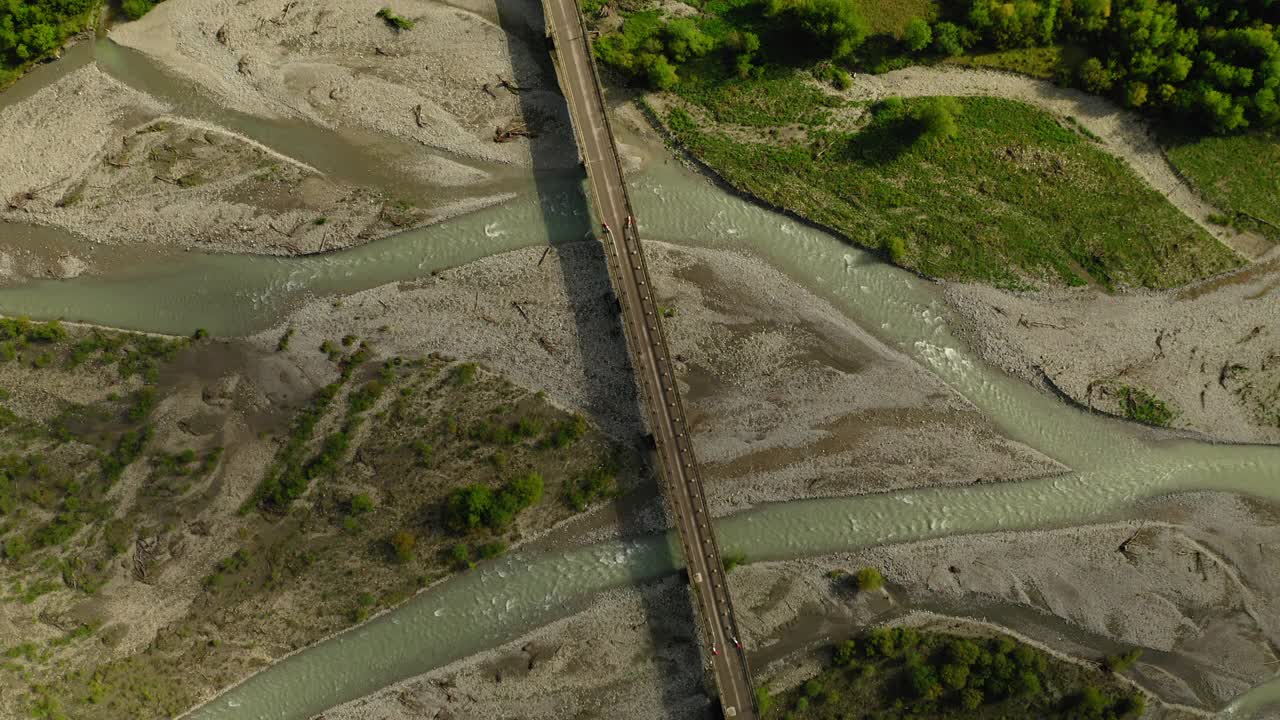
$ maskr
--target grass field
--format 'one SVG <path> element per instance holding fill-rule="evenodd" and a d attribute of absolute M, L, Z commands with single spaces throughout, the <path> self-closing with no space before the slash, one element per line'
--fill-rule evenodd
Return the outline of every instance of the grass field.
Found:
<path fill-rule="evenodd" d="M 1174 141 L 1167 144 L 1167 154 L 1174 166 L 1192 181 L 1211 203 L 1228 213 L 1246 213 L 1265 222 L 1241 218 L 1235 218 L 1242 226 L 1257 230 L 1272 239 L 1280 241 L 1280 136 L 1273 134 L 1248 134 L 1225 137 L 1211 136 L 1183 142 Z"/>
<path fill-rule="evenodd" d="M 955 136 L 945 140 L 924 139 L 914 115 L 929 99 L 883 103 L 873 109 L 868 125 L 856 134 L 809 128 L 806 141 L 789 143 L 766 138 L 748 142 L 697 124 L 689 114 L 676 109 L 667 118 L 668 127 L 685 146 L 737 188 L 832 228 L 858 244 L 888 252 L 895 263 L 941 279 L 987 282 L 1005 287 L 1029 287 L 1039 283 L 1158 288 L 1174 287 L 1236 266 L 1238 260 L 1116 160 L 1042 112 L 1019 103 L 995 99 L 960 99 Z M 789 116 L 801 112 L 788 106 Z"/>
<path fill-rule="evenodd" d="M 916 17 L 932 21 L 938 13 L 938 3 L 934 0 L 858 0 L 857 4 L 868 24 L 872 33 L 884 33 L 900 36 L 908 21 Z"/>
<path fill-rule="evenodd" d="M 1063 61 L 1063 49 L 1059 46 L 1023 48 L 1010 50 L 957 56 L 944 59 L 942 63 L 970 67 L 1015 72 L 1043 79 L 1053 80 Z"/>

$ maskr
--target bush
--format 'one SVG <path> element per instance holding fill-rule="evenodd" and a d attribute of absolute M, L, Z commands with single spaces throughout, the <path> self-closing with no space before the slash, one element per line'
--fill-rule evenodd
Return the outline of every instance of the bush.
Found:
<path fill-rule="evenodd" d="M 867 567 L 860 570 L 856 573 L 856 583 L 859 590 L 865 592 L 869 592 L 879 590 L 883 587 L 884 579 L 880 571 L 874 567 Z"/>
<path fill-rule="evenodd" d="M 353 515 L 360 515 L 372 511 L 374 506 L 372 499 L 368 494 L 357 494 L 350 499 L 349 503 L 349 512 Z"/>
<path fill-rule="evenodd" d="M 725 573 L 729 573 L 738 566 L 746 562 L 746 557 L 744 553 L 740 552 L 734 552 L 722 556 L 722 564 Z"/>
<path fill-rule="evenodd" d="M 940 22 L 932 28 L 932 48 L 934 52 L 947 56 L 954 56 L 963 53 L 965 48 L 962 42 L 962 33 L 960 27 L 950 22 Z"/>
<path fill-rule="evenodd" d="M 917 53 L 928 47 L 933 40 L 933 33 L 926 21 L 920 18 L 913 18 L 906 26 L 902 38 L 904 45 L 910 52 Z"/>
<path fill-rule="evenodd" d="M 415 535 L 405 530 L 397 531 L 391 538 L 390 541 L 394 559 L 399 563 L 404 564 L 413 560 L 416 546 L 416 539 Z"/>
<path fill-rule="evenodd" d="M 469 547 L 464 543 L 457 543 L 451 549 L 449 553 L 449 560 L 451 565 L 458 570 L 463 570 L 473 568 L 474 564 L 471 558 Z"/>
<path fill-rule="evenodd" d="M 1142 655 L 1142 648 L 1133 648 L 1127 652 L 1108 656 L 1104 659 L 1103 666 L 1106 671 L 1117 673 L 1123 673 L 1132 667 Z"/>
<path fill-rule="evenodd" d="M 856 654 L 857 646 L 854 640 L 847 640 L 836 647 L 833 657 L 834 664 L 838 667 L 850 667 L 856 662 L 857 656 Z"/>
<path fill-rule="evenodd" d="M 905 265 L 907 257 L 907 251 L 905 242 L 903 238 L 899 236 L 891 236 L 886 243 L 886 249 L 890 259 L 893 264 L 901 266 Z"/>
<path fill-rule="evenodd" d="M 475 363 L 463 363 L 454 368 L 453 376 L 455 384 L 460 385 L 467 385 L 473 383 L 476 377 L 477 367 Z"/>
<path fill-rule="evenodd" d="M 383 19 L 388 25 L 399 31 L 409 30 L 413 28 L 415 24 L 412 20 L 396 15 L 389 7 L 384 7 L 377 12 L 376 16 Z"/>
<path fill-rule="evenodd" d="M 934 141 L 940 141 L 948 139 L 954 136 L 959 129 L 954 116 L 960 112 L 960 105 L 953 97 L 938 97 L 919 105 L 914 115 L 920 127 L 921 137 Z"/>

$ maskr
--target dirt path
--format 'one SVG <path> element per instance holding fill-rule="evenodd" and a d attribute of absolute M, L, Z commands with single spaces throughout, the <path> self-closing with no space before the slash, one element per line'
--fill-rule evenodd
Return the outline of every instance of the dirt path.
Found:
<path fill-rule="evenodd" d="M 857 74 L 853 88 L 847 94 L 858 100 L 874 100 L 887 96 L 913 97 L 937 95 L 998 97 L 1027 103 L 1061 117 L 1073 117 L 1079 124 L 1099 138 L 1099 145 L 1107 152 L 1123 160 L 1141 177 L 1202 228 L 1247 259 L 1254 260 L 1274 249 L 1273 244 L 1253 233 L 1240 233 L 1209 221 L 1209 216 L 1219 211 L 1206 202 L 1172 167 L 1144 121 L 1105 99 L 1076 90 L 1058 87 L 1048 82 L 1010 73 L 962 68 L 913 67 L 876 76 Z"/>

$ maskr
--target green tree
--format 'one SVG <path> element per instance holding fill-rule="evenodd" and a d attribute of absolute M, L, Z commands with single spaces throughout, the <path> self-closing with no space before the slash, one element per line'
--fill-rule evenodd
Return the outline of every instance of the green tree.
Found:
<path fill-rule="evenodd" d="M 983 693 L 977 689 L 967 688 L 960 694 L 960 701 L 961 705 L 964 709 L 972 711 L 981 706 L 984 700 Z"/>
<path fill-rule="evenodd" d="M 691 59 L 704 56 L 714 50 L 716 43 L 714 38 L 701 31 L 692 19 L 684 18 L 679 18 L 669 21 L 663 28 L 662 33 L 665 41 L 667 54 L 677 63 L 684 63 Z"/>
<path fill-rule="evenodd" d="M 851 0 L 768 0 L 766 14 L 787 23 L 792 31 L 801 33 L 814 43 L 816 51 L 825 56 L 835 59 L 849 58 L 863 43 L 869 32 L 869 25 Z"/>
<path fill-rule="evenodd" d="M 834 654 L 833 660 L 836 666 L 843 667 L 848 667 L 852 665 L 856 662 L 857 657 L 856 653 L 857 647 L 854 640 L 846 640 L 836 647 Z"/>
<path fill-rule="evenodd" d="M 929 46 L 933 39 L 933 33 L 927 22 L 920 18 L 913 18 L 907 24 L 904 30 L 903 37 L 904 46 L 911 52 L 920 52 Z"/>
<path fill-rule="evenodd" d="M 675 66 L 670 63 L 665 56 L 656 55 L 651 57 L 647 65 L 646 73 L 650 86 L 656 89 L 667 90 L 672 88 L 680 81 Z"/>
<path fill-rule="evenodd" d="M 474 530 L 484 525 L 494 503 L 493 493 L 489 488 L 481 485 L 471 485 L 453 490 L 445 501 L 444 520 L 446 525 L 452 532 L 466 532 Z"/>
<path fill-rule="evenodd" d="M 956 690 L 963 689 L 966 685 L 969 678 L 970 670 L 968 665 L 961 663 L 948 663 L 942 667 L 939 673 L 942 682 L 948 687 Z"/>
<path fill-rule="evenodd" d="M 939 97 L 924 101 L 917 109 L 914 115 L 919 125 L 922 138 L 937 142 L 952 138 L 958 131 L 958 127 L 955 117 L 960 111 L 959 103 L 952 97 Z"/>
<path fill-rule="evenodd" d="M 956 24 L 949 22 L 940 22 L 934 26 L 931 33 L 933 39 L 932 48 L 934 52 L 947 56 L 953 56 L 961 54 L 965 49 L 961 37 L 961 28 Z"/>

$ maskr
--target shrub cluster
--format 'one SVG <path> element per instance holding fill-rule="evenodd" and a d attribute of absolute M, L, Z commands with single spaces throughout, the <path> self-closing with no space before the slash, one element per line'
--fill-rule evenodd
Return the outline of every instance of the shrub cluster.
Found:
<path fill-rule="evenodd" d="M 473 484 L 455 489 L 447 498 L 444 505 L 443 516 L 446 527 L 457 534 L 464 534 L 485 528 L 499 532 L 511 524 L 519 512 L 535 504 L 541 499 L 543 491 L 543 478 L 537 472 L 532 472 L 510 481 L 496 491 L 485 485 Z"/>

